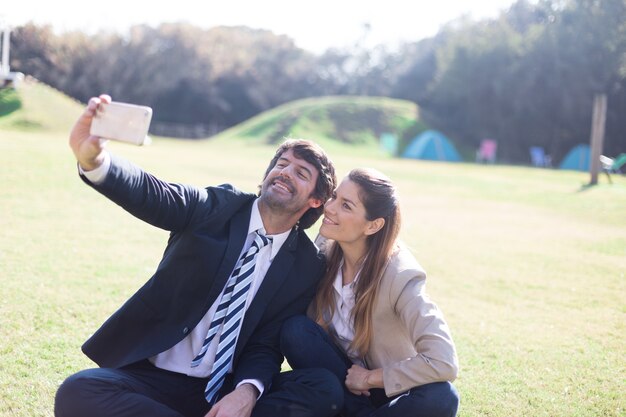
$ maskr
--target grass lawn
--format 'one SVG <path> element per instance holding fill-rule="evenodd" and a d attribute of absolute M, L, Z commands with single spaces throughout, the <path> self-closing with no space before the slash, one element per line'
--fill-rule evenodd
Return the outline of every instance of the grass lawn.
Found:
<path fill-rule="evenodd" d="M 624 416 L 626 412 L 626 301 L 626 178 L 614 176 L 612 186 L 602 176 L 600 186 L 584 188 L 589 174 L 522 167 L 450 164 L 383 158 L 338 145 L 328 145 L 341 177 L 355 166 L 372 166 L 394 178 L 401 192 L 404 222 L 402 237 L 429 273 L 428 291 L 443 310 L 452 329 L 462 366 L 456 385 L 462 395 L 460 416 Z M 51 416 L 55 391 L 64 378 L 75 371 L 94 365 L 80 352 L 81 343 L 153 273 L 165 245 L 168 233 L 143 224 L 84 185 L 76 174 L 74 158 L 66 142 L 66 133 L 18 132 L 0 129 L 0 415 L 15 417 Z M 178 141 L 156 138 L 152 146 L 141 148 L 111 142 L 110 148 L 163 178 L 203 185 L 230 182 L 245 190 L 255 191 L 275 147 L 240 140 Z"/>

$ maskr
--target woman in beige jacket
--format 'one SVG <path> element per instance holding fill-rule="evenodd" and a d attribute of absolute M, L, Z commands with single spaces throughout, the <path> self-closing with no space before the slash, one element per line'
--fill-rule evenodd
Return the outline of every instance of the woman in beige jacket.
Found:
<path fill-rule="evenodd" d="M 451 382 L 456 378 L 458 367 L 456 352 L 448 327 L 441 312 L 425 293 L 425 272 L 407 249 L 400 247 L 397 241 L 400 225 L 399 204 L 395 188 L 388 178 L 373 169 L 355 169 L 343 180 L 332 199 L 326 204 L 320 235 L 326 239 L 327 269 L 316 296 L 309 309 L 309 318 L 302 316 L 293 317 L 284 324 L 281 336 L 281 348 L 292 368 L 325 368 L 331 370 L 344 384 L 344 403 L 339 415 L 349 417 L 375 416 L 380 417 L 455 416 L 460 398 Z"/>

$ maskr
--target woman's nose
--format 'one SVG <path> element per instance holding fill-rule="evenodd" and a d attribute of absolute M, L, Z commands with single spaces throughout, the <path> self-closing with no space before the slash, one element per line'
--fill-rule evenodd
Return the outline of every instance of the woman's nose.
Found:
<path fill-rule="evenodd" d="M 334 213 L 335 210 L 334 207 L 336 200 L 331 198 L 331 199 L 328 200 L 324 206 L 324 212 Z"/>

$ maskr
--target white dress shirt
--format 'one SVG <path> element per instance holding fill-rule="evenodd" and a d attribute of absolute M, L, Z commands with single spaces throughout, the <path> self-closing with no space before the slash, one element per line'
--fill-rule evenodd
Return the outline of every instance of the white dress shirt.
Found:
<path fill-rule="evenodd" d="M 218 345 L 220 332 L 218 332 L 210 344 L 202 361 L 197 367 L 191 367 L 191 362 L 200 351 L 215 313 L 219 305 L 223 291 L 205 315 L 192 331 L 181 341 L 169 349 L 149 359 L 156 367 L 190 376 L 206 378 L 210 375 Z M 244 315 L 261 285 L 266 274 L 274 258 L 288 237 L 291 230 L 279 234 L 266 236 L 273 238 L 271 243 L 261 249 L 257 255 L 251 286 L 248 293 L 244 310 Z M 263 223 L 258 207 L 258 200 L 254 200 L 253 204 L 247 237 L 240 255 L 246 252 L 252 245 L 257 230 L 265 234 Z M 98 184 L 103 182 L 109 170 L 111 162 L 109 154 L 105 152 L 105 161 L 101 166 L 91 171 L 79 170 L 91 183 Z M 262 395 L 264 388 L 259 380 L 244 380 L 239 385 L 246 383 L 253 383 Z M 232 358 L 229 367 L 232 372 Z"/>

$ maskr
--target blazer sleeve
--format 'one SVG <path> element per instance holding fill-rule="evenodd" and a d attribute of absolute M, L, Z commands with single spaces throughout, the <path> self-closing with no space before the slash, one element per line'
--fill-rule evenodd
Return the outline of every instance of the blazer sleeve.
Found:
<path fill-rule="evenodd" d="M 405 327 L 415 347 L 416 355 L 392 364 L 383 368 L 383 379 L 387 395 L 394 395 L 407 390 L 412 387 L 434 382 L 445 381 L 452 381 L 456 378 L 458 370 L 458 361 L 455 348 L 449 328 L 436 304 L 429 299 L 425 292 L 425 273 L 417 269 L 408 269 L 397 273 L 390 294 L 392 304 L 397 315 Z"/>
<path fill-rule="evenodd" d="M 307 284 L 301 295 L 294 296 L 283 305 L 277 315 L 256 330 L 245 347 L 234 371 L 234 385 L 246 379 L 256 379 L 261 381 L 265 388 L 266 394 L 269 390 L 273 377 L 280 372 L 284 357 L 280 349 L 280 331 L 285 320 L 291 316 L 304 314 L 314 295 L 317 283 L 324 269 L 324 262 L 315 256 L 311 254 L 316 261 L 312 264 L 310 259 L 306 266 L 307 274 L 292 274 L 287 279 L 297 280 Z"/>
<path fill-rule="evenodd" d="M 289 317 L 298 314 L 304 314 L 304 308 L 312 298 L 314 292 L 310 291 L 305 298 L 296 300 L 278 317 L 256 330 L 250 341 L 246 346 L 239 362 L 234 371 L 234 386 L 242 381 L 248 379 L 255 379 L 261 381 L 264 387 L 264 393 L 269 392 L 273 377 L 281 371 L 281 365 L 284 359 L 282 352 L 280 350 L 280 332 L 283 322 Z"/>
<path fill-rule="evenodd" d="M 214 208 L 222 206 L 237 193 L 227 193 L 225 187 L 211 187 L 204 189 L 186 185 L 165 182 L 146 172 L 137 166 L 124 159 L 111 155 L 111 167 L 103 183 L 97 185 L 90 183 L 84 176 L 80 176 L 86 183 L 133 215 L 156 227 L 171 231 L 180 231 L 196 218 L 204 216 Z"/>

